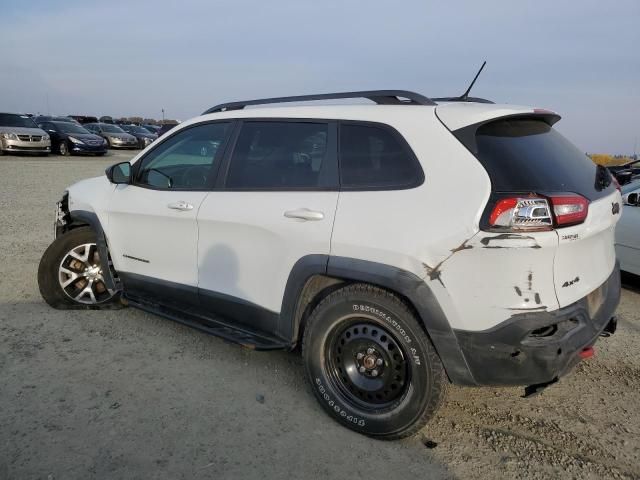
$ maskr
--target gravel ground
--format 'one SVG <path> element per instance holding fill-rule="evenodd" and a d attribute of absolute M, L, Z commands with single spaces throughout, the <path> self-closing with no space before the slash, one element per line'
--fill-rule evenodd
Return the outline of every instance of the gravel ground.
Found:
<path fill-rule="evenodd" d="M 252 352 L 163 319 L 132 309 L 117 311 L 56 311 L 44 304 L 37 290 L 36 271 L 40 256 L 52 238 L 53 207 L 66 185 L 83 178 L 101 174 L 107 165 L 129 158 L 127 153 L 113 153 L 104 158 L 0 157 L 0 255 L 0 479 L 177 478 L 430 478 L 574 478 L 578 479 L 640 478 L 640 295 L 637 288 L 623 290 L 618 334 L 598 342 L 596 357 L 582 363 L 573 373 L 535 399 L 520 399 L 521 389 L 451 388 L 446 404 L 419 437 L 398 442 L 382 442 L 363 437 L 337 425 L 322 412 L 305 383 L 299 354 Z"/>

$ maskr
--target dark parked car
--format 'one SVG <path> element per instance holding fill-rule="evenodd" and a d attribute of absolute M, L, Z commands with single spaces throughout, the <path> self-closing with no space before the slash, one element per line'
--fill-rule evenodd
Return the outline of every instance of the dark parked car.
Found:
<path fill-rule="evenodd" d="M 66 122 L 75 124 L 80 125 L 78 121 L 70 117 L 66 116 L 45 116 L 41 115 L 33 118 L 34 121 L 38 124 L 45 122 L 51 121 L 60 122 Z"/>
<path fill-rule="evenodd" d="M 142 127 L 143 127 L 150 131 L 151 133 L 158 134 L 159 131 L 161 127 L 159 125 L 143 124 Z"/>
<path fill-rule="evenodd" d="M 131 125 L 120 125 L 119 127 L 128 133 L 136 137 L 138 141 L 138 145 L 140 148 L 144 148 L 150 144 L 159 137 L 156 134 L 151 132 L 143 127 L 135 125 L 129 124 Z"/>
<path fill-rule="evenodd" d="M 98 118 L 94 116 L 71 115 L 69 115 L 69 116 L 69 117 L 74 119 L 80 123 L 81 124 L 95 123 L 98 122 Z"/>
<path fill-rule="evenodd" d="M 632 160 L 621 165 L 611 166 L 607 167 L 611 173 L 615 176 L 619 184 L 623 185 L 630 182 L 634 178 L 640 175 L 640 160 Z"/>
<path fill-rule="evenodd" d="M 116 125 L 101 123 L 90 123 L 83 126 L 88 130 L 100 136 L 106 140 L 109 148 L 138 148 L 138 139 L 134 136 L 126 132 Z"/>
<path fill-rule="evenodd" d="M 178 124 L 164 124 L 162 125 L 161 125 L 160 129 L 157 133 L 158 137 L 162 136 L 165 133 L 174 128 Z"/>
<path fill-rule="evenodd" d="M 65 156 L 74 153 L 90 153 L 98 155 L 104 155 L 107 151 L 107 142 L 100 136 L 92 133 L 81 126 L 70 122 L 54 121 L 45 121 L 38 124 L 40 128 L 44 130 L 49 134 L 51 141 L 52 151 L 56 151 Z"/>

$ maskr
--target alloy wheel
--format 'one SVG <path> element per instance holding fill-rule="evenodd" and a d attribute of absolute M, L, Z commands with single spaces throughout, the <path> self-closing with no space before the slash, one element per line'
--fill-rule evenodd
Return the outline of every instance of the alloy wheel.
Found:
<path fill-rule="evenodd" d="M 74 247 L 64 256 L 60 264 L 58 274 L 59 284 L 66 295 L 74 301 L 83 304 L 97 304 L 108 300 L 113 297 L 115 292 L 107 287 L 104 281 L 102 268 L 96 243 L 88 243 Z"/>

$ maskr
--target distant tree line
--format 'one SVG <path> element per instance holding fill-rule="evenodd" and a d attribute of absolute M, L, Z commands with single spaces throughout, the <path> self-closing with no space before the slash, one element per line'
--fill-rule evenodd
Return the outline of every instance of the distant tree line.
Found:
<path fill-rule="evenodd" d="M 588 154 L 589 157 L 597 164 L 604 166 L 611 166 L 620 165 L 634 160 L 634 158 L 632 157 L 621 155 L 597 154 Z"/>

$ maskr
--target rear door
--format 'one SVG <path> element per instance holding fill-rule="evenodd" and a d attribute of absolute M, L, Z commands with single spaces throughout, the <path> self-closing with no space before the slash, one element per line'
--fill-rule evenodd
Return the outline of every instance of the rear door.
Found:
<path fill-rule="evenodd" d="M 228 157 L 226 173 L 219 190 L 211 192 L 203 202 L 198 215 L 199 235 L 198 241 L 199 291 L 202 305 L 264 332 L 278 333 L 277 315 L 280 311 L 287 281 L 294 265 L 304 257 L 314 254 L 328 255 L 338 195 L 335 123 L 327 121 L 279 120 L 245 120 L 240 122 L 232 152 Z"/>
<path fill-rule="evenodd" d="M 573 303 L 596 289 L 610 276 L 615 264 L 614 237 L 615 226 L 620 216 L 621 198 L 608 171 L 592 162 L 586 155 L 573 145 L 551 126 L 548 117 L 534 116 L 517 116 L 493 120 L 478 127 L 475 136 L 475 145 L 470 146 L 491 177 L 493 201 L 514 192 L 519 196 L 535 195 L 545 198 L 552 205 L 550 222 L 558 238 L 553 264 L 553 281 L 560 308 Z M 526 232 L 533 237 L 538 234 Z M 459 139 L 465 137 L 458 132 Z"/>

